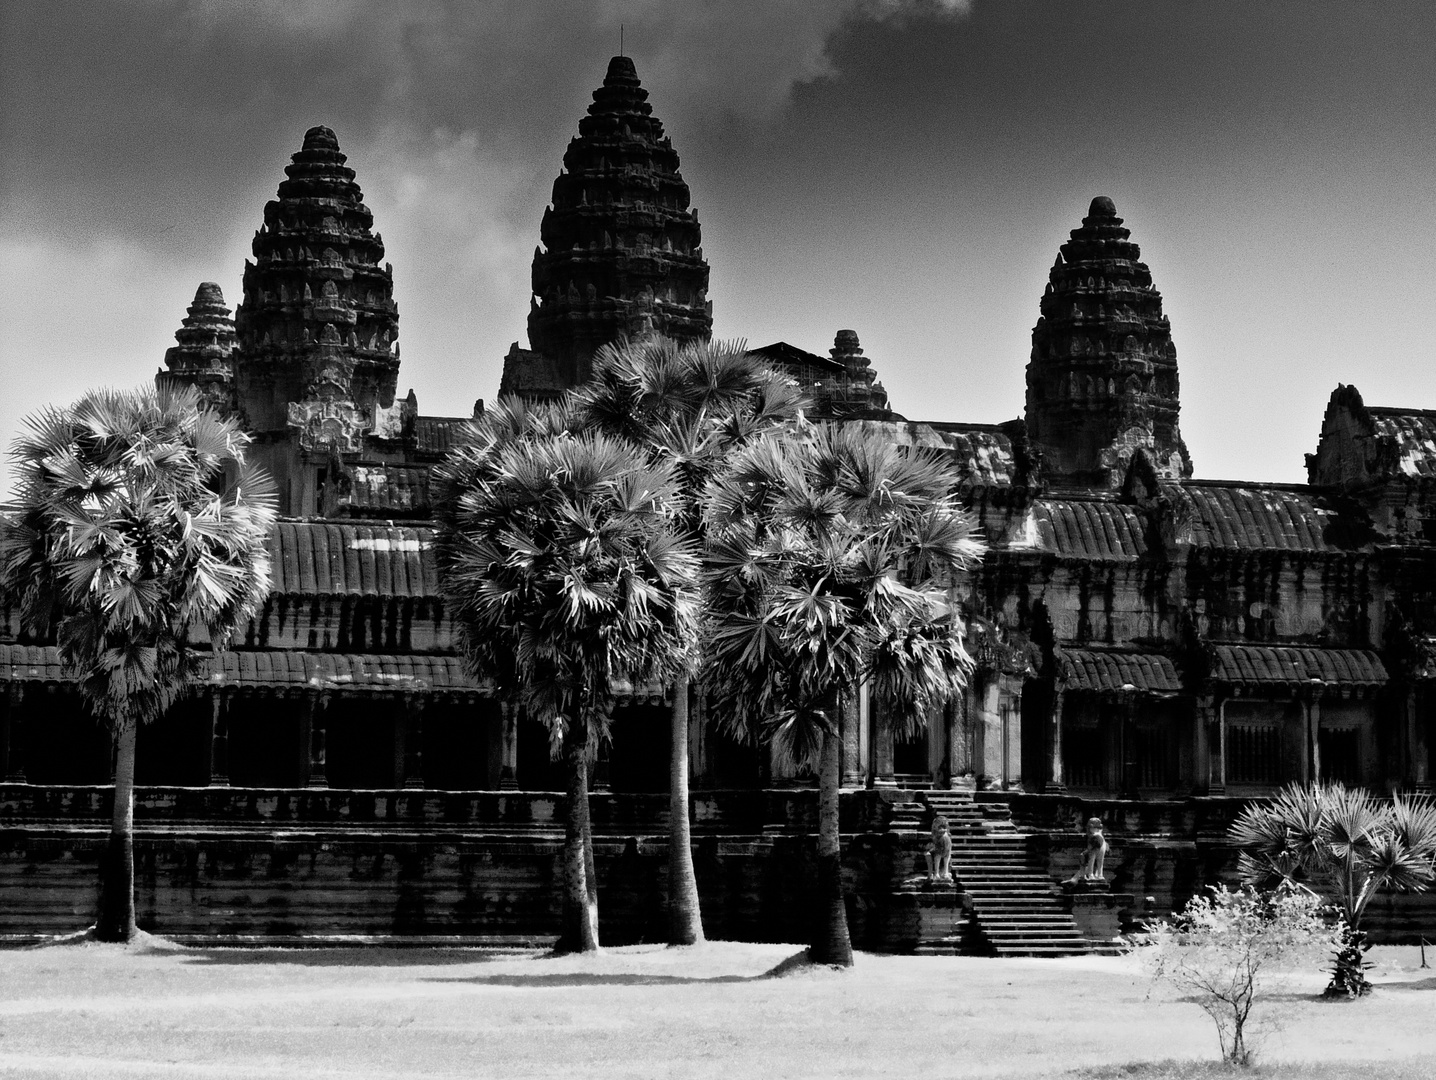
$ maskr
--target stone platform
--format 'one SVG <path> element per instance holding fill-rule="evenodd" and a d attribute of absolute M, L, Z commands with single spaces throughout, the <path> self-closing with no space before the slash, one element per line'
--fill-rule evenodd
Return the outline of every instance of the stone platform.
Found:
<path fill-rule="evenodd" d="M 558 933 L 562 838 L 561 795 L 551 792 L 205 788 L 139 788 L 136 811 L 136 877 L 140 921 L 144 928 L 192 941 L 444 940 L 497 943 L 543 942 Z M 1229 877 L 1234 854 L 1220 838 L 1239 800 L 1138 803 L 986 792 L 969 795 L 887 789 L 847 791 L 840 797 L 845 883 L 854 945 L 874 951 L 1054 955 L 1091 948 L 1181 904 L 1202 882 Z M 807 941 L 816 869 L 816 791 L 809 789 L 698 792 L 693 795 L 694 858 L 709 937 L 799 943 Z M 20 942 L 79 929 L 92 920 L 97 898 L 98 866 L 107 835 L 110 788 L 0 784 L 0 941 Z M 604 939 L 615 944 L 663 940 L 667 885 L 666 794 L 597 794 L 591 800 Z M 1374 940 L 1400 943 L 1436 936 L 1436 894 L 1374 899 L 1368 914 Z M 1089 815 L 1103 817 L 1112 849 L 1106 863 L 1113 896 L 1065 898 L 1056 885 L 1075 871 L 1083 845 L 1081 825 Z M 928 815 L 940 808 L 954 823 L 955 886 L 928 886 L 922 876 Z"/>

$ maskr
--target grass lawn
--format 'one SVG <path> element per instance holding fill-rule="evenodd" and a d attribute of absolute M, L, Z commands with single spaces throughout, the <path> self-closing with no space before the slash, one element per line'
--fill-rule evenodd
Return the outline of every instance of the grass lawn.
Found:
<path fill-rule="evenodd" d="M 847 974 L 783 962 L 797 952 L 793 946 L 715 943 L 686 949 L 645 946 L 609 950 L 595 958 L 506 955 L 443 949 L 243 950 L 73 945 L 0 952 L 0 1077 L 130 1078 L 365 1077 L 805 1077 L 946 1076 L 1119 1078 L 1231 1076 L 1218 1065 L 1214 1026 L 1195 1005 L 1155 993 L 1132 957 L 1046 960 L 861 956 Z M 1436 969 L 1421 970 L 1415 948 L 1374 949 L 1376 994 L 1356 1002 L 1322 1002 L 1319 973 L 1287 980 L 1268 1011 L 1282 1013 L 1280 1029 L 1265 1035 L 1253 1075 L 1285 1077 L 1436 1077 Z"/>

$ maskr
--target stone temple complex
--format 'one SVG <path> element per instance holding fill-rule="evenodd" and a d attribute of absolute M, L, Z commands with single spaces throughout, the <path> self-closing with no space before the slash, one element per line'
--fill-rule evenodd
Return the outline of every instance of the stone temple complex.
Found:
<path fill-rule="evenodd" d="M 1001 424 L 909 420 L 894 410 L 854 330 L 838 329 L 827 356 L 780 341 L 755 350 L 809 391 L 816 417 L 876 427 L 896 443 L 949 455 L 992 551 L 960 586 L 977 670 L 964 697 L 930 718 L 919 742 L 897 742 L 881 700 L 856 700 L 844 715 L 843 816 L 855 941 L 869 948 L 1053 953 L 1083 949 L 1138 916 L 1143 896 L 1165 911 L 1232 865 L 1221 834 L 1242 801 L 1290 781 L 1332 778 L 1378 790 L 1429 790 L 1436 761 L 1436 412 L 1368 406 L 1353 386 L 1338 386 L 1314 431 L 1306 486 L 1198 480 L 1181 435 L 1176 345 L 1153 278 L 1110 198 L 1098 196 L 1058 252 L 1033 330 L 1024 416 Z M 196 385 L 212 407 L 239 416 L 279 484 L 284 518 L 273 534 L 274 593 L 236 648 L 215 658 L 191 697 L 139 737 L 140 917 L 180 937 L 414 935 L 472 940 L 541 938 L 557 930 L 560 827 L 546 733 L 467 674 L 436 570 L 428 476 L 466 417 L 422 416 L 412 393 L 400 398 L 396 276 L 334 131 L 310 128 L 262 216 L 233 320 L 217 285 L 201 283 L 157 378 Z M 629 59 L 615 57 L 562 160 L 533 261 L 528 347 L 509 350 L 498 392 L 549 399 L 584 380 L 596 349 L 626 334 L 705 340 L 713 329 L 700 229 L 674 150 Z M 0 649 L 0 936 L 72 930 L 92 910 L 109 775 L 108 737 L 85 714 L 50 642 L 27 639 L 9 607 Z M 798 941 L 813 868 L 814 791 L 764 752 L 714 733 L 700 696 L 692 724 L 695 854 L 710 935 Z M 607 939 L 636 941 L 661 932 L 668 745 L 667 707 L 658 688 L 635 688 L 620 703 L 594 775 L 594 815 Z M 939 809 L 953 821 L 957 897 L 935 898 L 910 887 L 928 819 Z M 1114 893 L 1073 898 L 1055 885 L 1076 869 L 1089 818 L 1105 820 Z M 1407 898 L 1373 903 L 1378 928 L 1390 938 L 1436 930 L 1436 905 Z"/>

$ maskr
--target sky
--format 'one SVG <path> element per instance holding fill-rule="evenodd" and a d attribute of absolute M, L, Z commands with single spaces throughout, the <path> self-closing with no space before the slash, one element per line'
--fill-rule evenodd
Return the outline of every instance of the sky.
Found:
<path fill-rule="evenodd" d="M 413 386 L 424 414 L 467 415 L 475 398 L 493 399 L 509 343 L 525 343 L 530 261 L 562 154 L 622 38 L 679 155 L 703 229 L 717 337 L 827 351 L 838 328 L 855 329 L 898 411 L 911 419 L 998 422 L 1021 415 L 1032 326 L 1055 253 L 1099 193 L 1113 198 L 1162 291 L 1179 357 L 1183 432 L 1199 477 L 1299 483 L 1337 382 L 1356 384 L 1368 404 L 1436 408 L 1436 3 L 1240 0 L 354 0 L 0 0 L 0 355 L 7 391 L 0 399 L 0 438 L 8 445 L 26 415 L 97 385 L 135 386 L 153 377 L 200 281 L 217 281 L 233 306 L 254 232 L 308 126 L 334 128 L 386 243 L 400 311 L 401 395 Z"/>

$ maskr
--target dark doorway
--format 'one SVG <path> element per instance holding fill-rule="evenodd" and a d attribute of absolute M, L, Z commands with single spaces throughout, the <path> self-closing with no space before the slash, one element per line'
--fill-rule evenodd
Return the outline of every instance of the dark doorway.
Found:
<path fill-rule="evenodd" d="M 143 785 L 176 786 L 203 786 L 209 782 L 210 727 L 212 707 L 208 694 L 197 693 L 185 696 L 175 703 L 164 716 L 140 729 L 136 749 L 136 782 Z"/>
<path fill-rule="evenodd" d="M 423 774 L 426 787 L 444 790 L 471 790 L 497 788 L 496 770 L 492 768 L 489 754 L 492 727 L 502 723 L 498 706 L 488 699 L 472 703 L 462 701 L 434 701 L 426 707 L 423 720 Z"/>
<path fill-rule="evenodd" d="M 526 717 L 519 720 L 517 734 L 517 783 L 520 789 L 528 791 L 565 791 L 567 787 L 562 764 L 551 759 L 549 730 L 545 725 Z"/>
<path fill-rule="evenodd" d="M 12 704 L 11 736 L 16 744 L 12 749 L 12 758 L 23 764 L 27 781 L 32 784 L 81 785 L 111 783 L 112 777 L 113 742 L 108 726 L 90 713 L 77 691 L 51 685 L 26 685 L 19 704 Z"/>
<path fill-rule="evenodd" d="M 341 698 L 332 699 L 324 713 L 327 752 L 326 774 L 329 787 L 374 789 L 393 788 L 402 785 L 402 762 L 396 762 L 396 725 L 402 721 L 404 703 L 398 698 Z"/>
<path fill-rule="evenodd" d="M 301 716 L 307 702 L 297 698 L 282 698 L 249 694 L 236 697 L 228 705 L 228 747 L 230 784 L 237 787 L 292 788 L 301 785 L 301 760 L 307 760 L 308 748 L 301 746 Z"/>
<path fill-rule="evenodd" d="M 665 792 L 669 790 L 669 772 L 672 741 L 670 708 L 666 705 L 645 705 L 620 706 L 615 712 L 611 724 L 611 747 L 609 755 L 609 779 L 611 790 L 618 792 Z"/>

